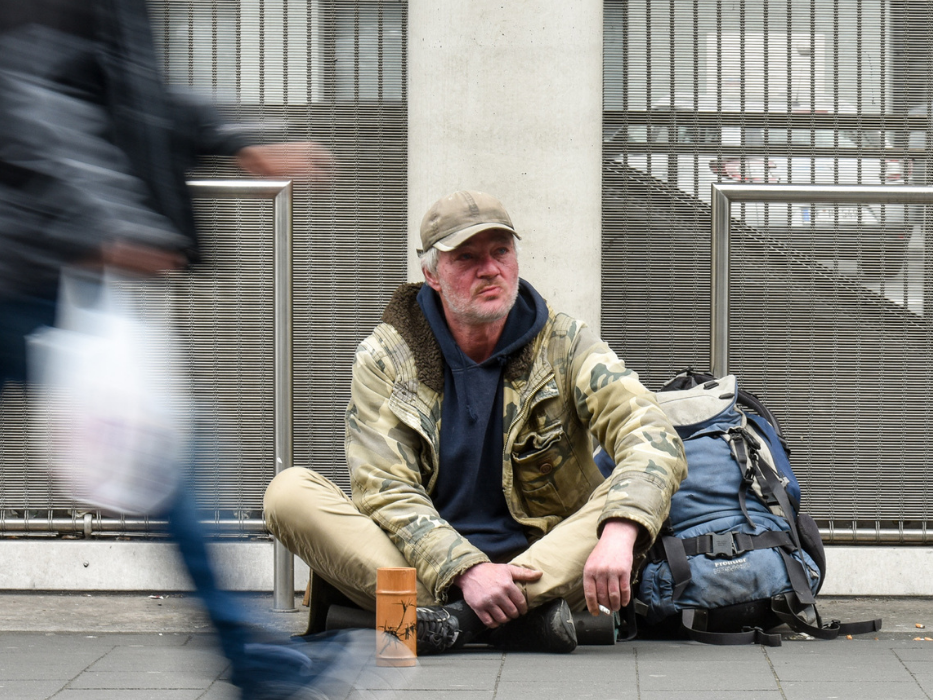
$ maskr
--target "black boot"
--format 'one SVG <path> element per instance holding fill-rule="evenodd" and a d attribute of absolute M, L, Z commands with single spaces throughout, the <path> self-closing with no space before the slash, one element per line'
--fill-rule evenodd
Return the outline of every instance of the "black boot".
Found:
<path fill-rule="evenodd" d="M 310 592 L 308 628 L 301 636 L 305 636 L 322 632 L 328 629 L 327 624 L 328 613 L 331 606 L 341 606 L 355 610 L 361 609 L 334 586 L 312 571 L 309 583 Z"/>
<path fill-rule="evenodd" d="M 442 653 L 452 647 L 456 642 L 460 635 L 458 620 L 441 606 L 417 607 L 417 655 L 422 656 Z"/>
<path fill-rule="evenodd" d="M 487 630 L 473 610 L 462 600 L 443 606 L 417 607 L 417 649 L 419 655 L 437 654 L 452 649 L 458 649 L 468 643 L 479 640 Z"/>
<path fill-rule="evenodd" d="M 522 617 L 513 620 L 490 632 L 487 639 L 494 647 L 509 651 L 519 651 L 553 653 L 570 653 L 577 647 L 576 629 L 569 606 L 564 599 L 556 599 L 530 611 Z"/>

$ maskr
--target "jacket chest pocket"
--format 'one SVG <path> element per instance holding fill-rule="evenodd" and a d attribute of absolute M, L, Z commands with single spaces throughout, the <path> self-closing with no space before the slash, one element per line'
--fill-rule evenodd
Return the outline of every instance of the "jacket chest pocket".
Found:
<path fill-rule="evenodd" d="M 527 509 L 528 515 L 532 517 L 543 517 L 549 515 L 569 515 L 571 506 L 576 502 L 576 495 L 579 485 L 574 483 L 579 471 L 573 464 L 571 445 L 560 424 L 550 429 L 521 436 L 512 449 L 511 458 L 514 478 Z"/>

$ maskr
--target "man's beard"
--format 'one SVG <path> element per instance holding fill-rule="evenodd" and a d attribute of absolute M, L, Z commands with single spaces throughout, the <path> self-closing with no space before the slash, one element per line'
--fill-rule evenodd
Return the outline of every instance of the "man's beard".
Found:
<path fill-rule="evenodd" d="M 449 310 L 461 320 L 471 325 L 480 325 L 498 321 L 507 316 L 515 304 L 519 290 L 520 284 L 516 281 L 510 298 L 504 303 L 494 308 L 475 308 L 471 299 L 462 299 L 450 287 L 445 280 L 440 278 L 441 294 Z"/>

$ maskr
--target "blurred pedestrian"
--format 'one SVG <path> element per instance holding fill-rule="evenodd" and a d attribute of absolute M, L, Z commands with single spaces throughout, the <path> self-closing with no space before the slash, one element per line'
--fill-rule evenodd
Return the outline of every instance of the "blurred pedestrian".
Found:
<path fill-rule="evenodd" d="M 40 326 L 54 324 L 60 269 L 67 265 L 107 267 L 142 276 L 183 268 L 198 257 L 197 233 L 184 173 L 203 155 L 235 156 L 242 168 L 261 176 L 327 178 L 334 166 L 330 154 L 316 143 L 256 145 L 243 133 L 227 127 L 209 103 L 170 91 L 161 80 L 144 0 L 33 0 L 0 2 L 0 320 L 0 384 L 26 378 L 26 336 Z M 219 589 L 208 560 L 204 533 L 191 494 L 182 486 L 165 515 L 193 581 L 219 633 L 224 652 L 233 664 L 232 680 L 248 698 L 285 698 L 310 681 L 314 673 L 307 658 L 284 646 L 257 644 L 233 595 Z"/>

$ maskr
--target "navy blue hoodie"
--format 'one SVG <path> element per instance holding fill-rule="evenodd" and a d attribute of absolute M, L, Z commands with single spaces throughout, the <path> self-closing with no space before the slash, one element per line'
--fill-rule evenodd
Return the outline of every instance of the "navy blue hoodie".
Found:
<path fill-rule="evenodd" d="M 479 365 L 464 354 L 451 335 L 438 294 L 426 284 L 420 290 L 417 300 L 439 344 L 445 360 L 444 385 L 440 438 L 440 468 L 432 499 L 440 515 L 477 548 L 496 562 L 528 546 L 527 540 L 520 526 L 510 513 L 502 487 L 503 449 L 503 372 L 509 357 L 531 342 L 544 326 L 548 316 L 547 306 L 542 297 L 525 280 L 520 280 L 519 293 L 493 354 Z"/>

